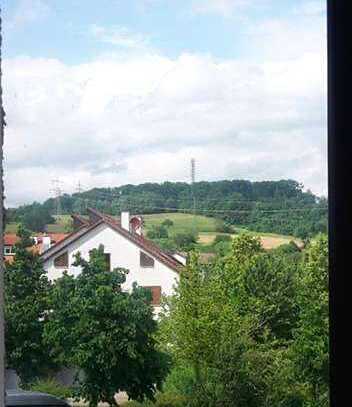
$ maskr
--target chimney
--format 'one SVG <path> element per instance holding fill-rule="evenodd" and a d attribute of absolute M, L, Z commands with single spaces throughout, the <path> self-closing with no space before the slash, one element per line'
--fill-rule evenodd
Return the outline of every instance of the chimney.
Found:
<path fill-rule="evenodd" d="M 130 231 L 135 234 L 142 236 L 143 232 L 142 230 L 143 224 L 143 220 L 141 216 L 132 216 L 130 219 Z"/>
<path fill-rule="evenodd" d="M 130 231 L 130 216 L 129 212 L 125 211 L 124 211 L 122 212 L 121 213 L 121 227 L 126 230 L 129 231 Z"/>
<path fill-rule="evenodd" d="M 49 249 L 51 246 L 51 240 L 50 236 L 43 236 L 42 239 L 42 247 L 41 251 L 42 253 Z"/>

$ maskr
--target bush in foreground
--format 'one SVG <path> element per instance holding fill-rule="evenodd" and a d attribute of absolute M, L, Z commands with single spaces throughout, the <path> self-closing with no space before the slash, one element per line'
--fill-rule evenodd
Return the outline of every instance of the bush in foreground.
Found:
<path fill-rule="evenodd" d="M 72 397 L 72 389 L 63 385 L 62 385 L 52 378 L 50 378 L 46 379 L 38 380 L 29 386 L 29 389 L 32 391 L 47 393 L 55 396 L 62 399 L 67 399 L 71 397 Z"/>

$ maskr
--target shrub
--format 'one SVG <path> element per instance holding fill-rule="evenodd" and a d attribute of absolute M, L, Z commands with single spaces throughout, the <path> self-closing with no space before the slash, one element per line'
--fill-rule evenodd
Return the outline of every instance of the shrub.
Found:
<path fill-rule="evenodd" d="M 191 396 L 193 392 L 196 382 L 193 369 L 189 367 L 183 366 L 175 366 L 167 377 L 163 386 L 164 393 L 168 393 L 179 394 L 185 396 Z"/>
<path fill-rule="evenodd" d="M 159 393 L 157 397 L 156 401 L 154 404 L 155 407 L 186 407 L 186 403 L 187 401 L 186 397 L 179 394 L 168 393 L 164 392 L 166 393 Z"/>
<path fill-rule="evenodd" d="M 129 401 L 123 404 L 124 407 L 187 407 L 187 401 L 186 397 L 181 395 L 167 392 L 163 393 L 159 392 L 156 396 L 156 400 L 154 403 L 150 401 L 146 401 L 141 403 L 134 401 Z"/>
<path fill-rule="evenodd" d="M 57 382 L 55 379 L 51 378 L 47 378 L 47 379 L 38 380 L 29 386 L 30 390 L 35 391 L 46 393 L 53 395 L 62 399 L 66 399 L 72 396 L 72 389 Z"/>
<path fill-rule="evenodd" d="M 151 239 L 163 239 L 168 238 L 168 232 L 166 227 L 164 226 L 153 226 L 151 230 L 147 232 L 147 237 Z"/>
<path fill-rule="evenodd" d="M 198 240 L 198 236 L 193 233 L 189 232 L 187 233 L 179 233 L 174 236 L 174 241 L 177 247 L 183 250 L 188 250 L 192 249 L 194 245 L 197 241 Z"/>
<path fill-rule="evenodd" d="M 161 225 L 167 228 L 168 228 L 174 225 L 173 221 L 167 218 L 167 219 L 164 220 Z"/>
<path fill-rule="evenodd" d="M 230 224 L 222 222 L 223 221 L 218 221 L 215 228 L 216 232 L 223 233 L 231 233 L 233 232 L 233 228 Z"/>
<path fill-rule="evenodd" d="M 213 244 L 216 245 L 219 243 L 223 243 L 223 242 L 227 243 L 232 241 L 232 239 L 230 235 L 216 235 L 216 236 L 214 240 Z"/>

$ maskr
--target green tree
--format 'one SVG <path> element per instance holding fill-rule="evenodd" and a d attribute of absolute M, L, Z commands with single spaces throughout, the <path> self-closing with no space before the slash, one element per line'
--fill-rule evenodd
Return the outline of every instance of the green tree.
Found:
<path fill-rule="evenodd" d="M 164 220 L 161 225 L 167 228 L 172 227 L 174 224 L 175 223 L 171 220 L 167 218 L 167 219 Z"/>
<path fill-rule="evenodd" d="M 193 249 L 199 237 L 195 234 L 190 232 L 186 232 L 184 233 L 177 233 L 173 238 L 173 240 L 178 249 L 188 251 Z"/>
<path fill-rule="evenodd" d="M 21 379 L 25 383 L 46 373 L 47 369 L 53 367 L 53 363 L 48 356 L 50 352 L 43 342 L 43 332 L 48 313 L 48 298 L 50 285 L 38 254 L 31 251 L 32 242 L 29 231 L 20 226 L 18 230 L 19 243 L 15 245 L 16 254 L 12 263 L 6 265 L 5 274 L 5 308 L 6 330 L 6 351 L 7 365 L 16 370 Z"/>
<path fill-rule="evenodd" d="M 168 237 L 168 231 L 166 227 L 162 225 L 158 226 L 153 226 L 152 229 L 147 232 L 147 237 L 151 239 L 167 239 Z"/>
<path fill-rule="evenodd" d="M 307 251 L 306 256 L 301 273 L 297 282 L 297 300 L 299 308 L 299 321 L 297 329 L 294 332 L 294 339 L 292 350 L 296 376 L 297 380 L 302 381 L 309 389 L 309 398 L 313 403 L 308 405 L 316 407 L 326 405 L 328 401 L 329 367 L 329 338 L 328 273 L 328 241 L 326 235 L 319 235 L 311 244 Z"/>
<path fill-rule="evenodd" d="M 103 246 L 101 246 L 91 252 L 90 260 L 86 261 L 78 254 L 74 265 L 82 268 L 81 274 L 75 278 L 66 274 L 62 278 L 57 280 L 53 290 L 51 306 L 52 310 L 45 332 L 46 343 L 50 345 L 58 361 L 64 365 L 74 367 L 83 372 L 83 376 L 79 380 L 77 394 L 89 402 L 90 406 L 96 406 L 99 401 L 115 405 L 114 394 L 125 390 L 132 399 L 142 400 L 146 397 L 152 400 L 156 391 L 160 387 L 168 369 L 169 363 L 167 355 L 157 350 L 157 344 L 154 337 L 157 329 L 157 324 L 153 317 L 153 310 L 150 304 L 151 296 L 149 291 L 134 285 L 131 293 L 122 290 L 121 285 L 125 282 L 127 270 L 115 269 L 110 272 L 106 271 Z"/>
<path fill-rule="evenodd" d="M 51 215 L 49 211 L 46 207 L 39 204 L 40 203 L 35 203 L 30 206 L 29 210 L 26 210 L 22 217 L 21 221 L 26 228 L 32 231 L 36 232 L 40 232 L 45 231 L 46 224 L 55 223 L 55 219 Z"/>
<path fill-rule="evenodd" d="M 297 312 L 294 300 L 295 276 L 295 266 L 274 255 L 264 253 L 257 238 L 245 234 L 235 238 L 229 255 L 220 258 L 213 266 L 205 267 L 199 263 L 197 254 L 192 253 L 189 262 L 183 271 L 175 297 L 168 302 L 164 316 L 161 321 L 161 336 L 173 353 L 175 359 L 179 364 L 193 367 L 195 376 L 194 397 L 194 405 L 241 407 L 269 407 L 270 392 L 273 387 L 274 365 L 282 362 L 280 358 L 292 338 L 292 330 L 297 322 Z"/>

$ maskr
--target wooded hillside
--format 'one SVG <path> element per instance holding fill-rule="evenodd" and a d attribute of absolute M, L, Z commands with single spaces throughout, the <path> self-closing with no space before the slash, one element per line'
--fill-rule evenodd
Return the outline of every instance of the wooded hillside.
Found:
<path fill-rule="evenodd" d="M 223 219 L 229 224 L 241 226 L 261 232 L 271 232 L 296 236 L 304 239 L 320 232 L 327 232 L 327 198 L 317 197 L 309 191 L 304 191 L 303 185 L 293 180 L 270 181 L 254 182 L 243 180 L 224 180 L 211 182 L 203 181 L 192 185 L 180 182 L 146 183 L 138 185 L 126 185 L 114 188 L 96 188 L 80 193 L 76 193 L 71 195 L 65 194 L 60 198 L 60 210 L 62 214 L 78 213 L 85 214 L 87 207 L 92 207 L 109 214 L 118 215 L 122 209 L 141 214 L 171 212 L 184 212 L 193 213 L 194 207 L 196 213 Z M 23 221 L 27 224 L 40 214 L 40 218 L 47 218 L 57 213 L 57 200 L 50 198 L 41 204 L 35 203 L 7 210 L 7 222 L 19 222 Z"/>

